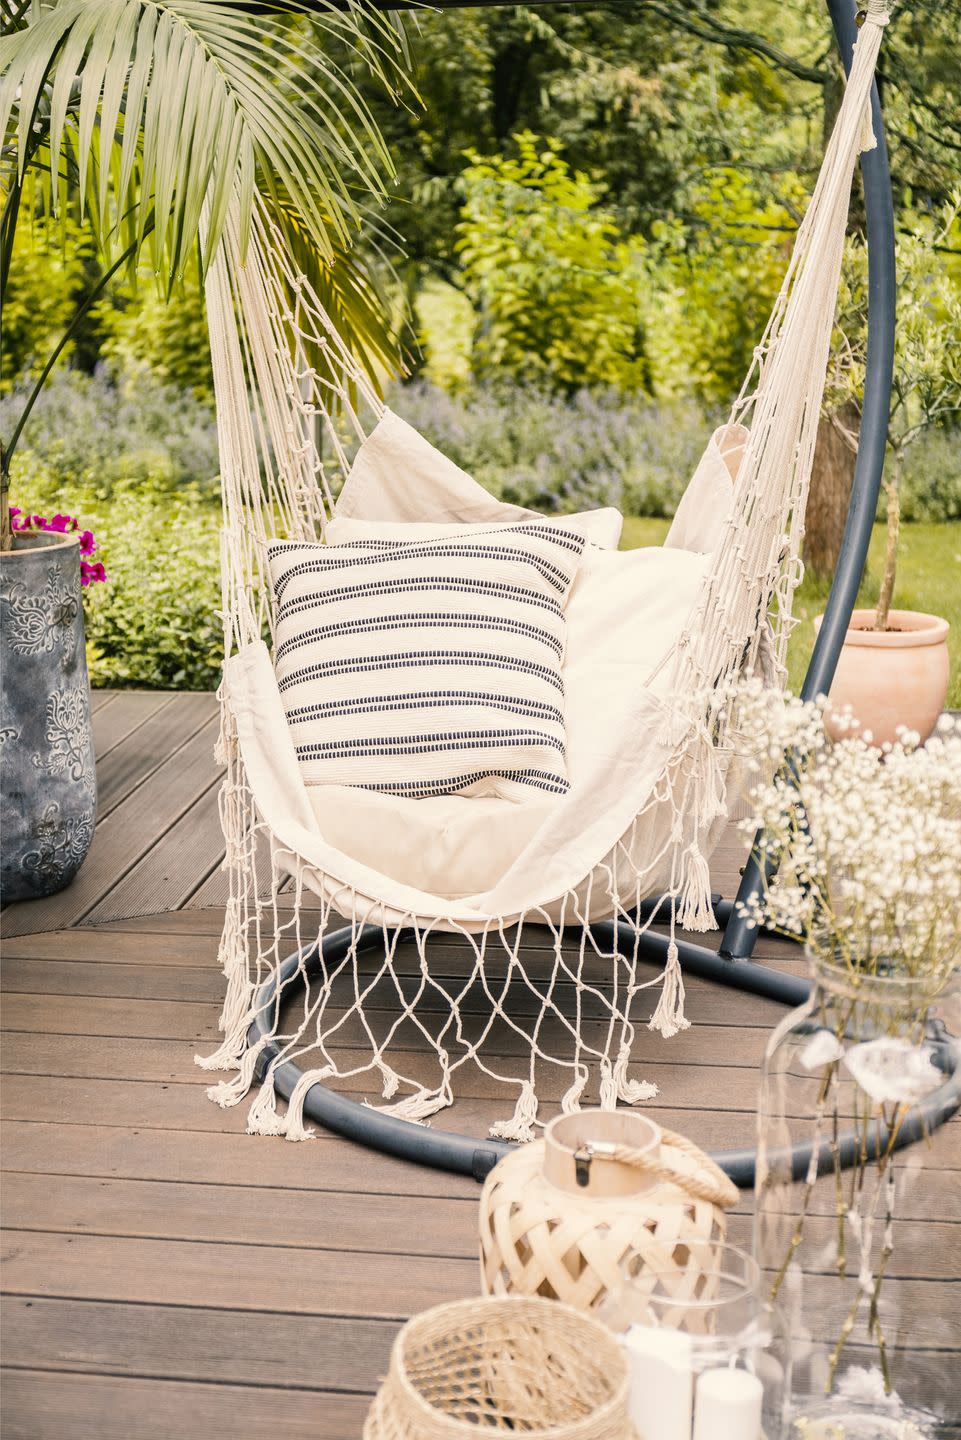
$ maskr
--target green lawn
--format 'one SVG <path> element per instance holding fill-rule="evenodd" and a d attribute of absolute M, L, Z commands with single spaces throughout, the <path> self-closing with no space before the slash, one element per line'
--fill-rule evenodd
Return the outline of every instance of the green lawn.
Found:
<path fill-rule="evenodd" d="M 947 618 L 950 624 L 951 683 L 947 702 L 950 708 L 961 708 L 961 522 L 939 524 L 917 523 L 902 527 L 895 601 L 896 607 L 934 613 Z M 801 621 L 793 635 L 789 658 L 790 685 L 795 692 L 799 689 L 814 641 L 813 617 L 821 612 L 829 586 L 806 577 L 795 598 L 795 612 Z M 667 519 L 625 518 L 622 548 L 661 544 L 669 525 Z M 867 607 L 876 603 L 885 543 L 884 526 L 874 526 L 867 572 L 859 597 L 859 603 Z"/>

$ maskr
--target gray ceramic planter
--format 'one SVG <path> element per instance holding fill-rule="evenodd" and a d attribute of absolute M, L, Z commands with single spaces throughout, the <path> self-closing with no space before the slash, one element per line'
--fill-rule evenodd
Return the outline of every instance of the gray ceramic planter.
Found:
<path fill-rule="evenodd" d="M 78 536 L 41 533 L 16 536 L 13 551 L 0 554 L 0 887 L 3 903 L 55 893 L 73 880 L 93 839 L 96 804 L 96 787 L 90 709 L 90 693 L 84 645 Z"/>

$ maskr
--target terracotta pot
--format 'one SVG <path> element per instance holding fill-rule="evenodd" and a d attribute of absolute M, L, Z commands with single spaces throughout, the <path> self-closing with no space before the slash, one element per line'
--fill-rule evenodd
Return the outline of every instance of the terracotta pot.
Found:
<path fill-rule="evenodd" d="M 944 706 L 949 680 L 948 621 L 934 615 L 892 609 L 889 613 L 888 631 L 873 631 L 874 610 L 857 610 L 853 613 L 830 692 L 833 710 L 849 708 L 863 730 L 870 731 L 876 745 L 896 741 L 898 728 L 904 726 L 926 739 L 933 731 Z M 827 715 L 827 729 L 836 739 L 842 728 Z M 815 628 L 820 628 L 821 616 L 815 618 Z"/>

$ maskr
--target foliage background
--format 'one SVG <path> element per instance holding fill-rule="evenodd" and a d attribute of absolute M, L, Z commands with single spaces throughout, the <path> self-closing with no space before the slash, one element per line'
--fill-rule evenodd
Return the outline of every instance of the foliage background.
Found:
<path fill-rule="evenodd" d="M 415 85 L 424 103 L 396 105 L 350 54 L 332 54 L 359 85 L 391 149 L 398 174 L 388 204 L 356 253 L 390 290 L 395 338 L 411 376 L 390 393 L 394 406 L 495 493 L 549 510 L 612 502 L 638 518 L 669 516 L 707 438 L 736 391 L 773 299 L 841 92 L 840 72 L 823 9 L 807 0 L 615 1 L 609 5 L 453 11 L 420 15 L 412 40 Z M 14 468 L 14 502 L 72 510 L 96 525 L 110 579 L 91 596 L 88 617 L 94 677 L 101 683 L 210 686 L 218 676 L 216 443 L 210 404 L 210 374 L 196 261 L 192 257 L 168 301 L 149 270 L 118 276 L 88 315 L 33 419 Z M 881 73 L 902 244 L 930 232 L 956 186 L 961 130 L 961 79 L 956 56 L 961 0 L 901 0 L 886 31 Z M 18 404 L 72 308 L 89 294 L 101 272 L 86 231 L 74 220 L 48 230 L 39 214 L 20 231 L 3 314 L 0 435 L 8 435 Z M 938 549 L 934 525 L 951 526 L 938 553 L 957 556 L 961 498 L 961 434 L 949 415 L 906 454 L 903 517 L 926 528 L 905 536 L 907 562 L 896 601 L 943 611 L 944 566 L 913 565 L 921 539 Z M 961 237 L 956 226 L 929 255 L 917 306 L 918 334 L 940 327 L 931 354 L 961 354 L 954 300 L 961 295 Z M 860 195 L 854 193 L 843 321 L 853 342 L 864 301 Z M 865 593 L 877 584 L 873 559 Z"/>

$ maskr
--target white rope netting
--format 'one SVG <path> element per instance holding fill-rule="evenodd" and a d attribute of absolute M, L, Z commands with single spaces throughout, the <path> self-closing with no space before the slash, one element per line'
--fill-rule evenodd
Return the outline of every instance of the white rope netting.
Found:
<path fill-rule="evenodd" d="M 199 1064 L 236 1072 L 209 1092 L 219 1104 L 236 1104 L 250 1089 L 263 1040 L 249 1048 L 246 1035 L 255 1017 L 280 1047 L 249 1110 L 249 1129 L 304 1139 L 303 1098 L 313 1082 L 371 1076 L 387 1111 L 420 1122 L 453 1100 L 455 1076 L 466 1065 L 517 1091 L 514 1112 L 491 1132 L 505 1138 L 532 1139 L 541 1089 L 555 1083 L 563 1111 L 576 1109 L 592 1082 L 602 1107 L 651 1098 L 656 1088 L 629 1075 L 640 991 L 662 987 L 649 1024 L 667 1036 L 685 1027 L 683 982 L 673 941 L 664 974 L 645 979 L 639 963 L 640 901 L 665 891 L 671 928 L 714 928 L 706 856 L 726 818 L 726 794 L 740 749 L 733 695 L 737 678 L 758 670 L 783 685 L 793 592 L 800 580 L 804 515 L 834 318 L 852 179 L 859 151 L 870 146 L 870 91 L 887 9 L 872 0 L 856 44 L 847 89 L 777 302 L 730 420 L 748 430 L 730 512 L 697 601 L 671 662 L 664 768 L 629 829 L 577 889 L 546 911 L 528 910 L 517 925 L 495 915 L 481 928 L 405 915 L 387 924 L 384 904 L 312 869 L 276 839 L 259 815 L 240 754 L 229 685 L 223 686 L 221 752 L 227 771 L 221 801 L 230 889 L 220 955 L 227 981 L 221 1048 Z M 227 658 L 273 633 L 265 548 L 270 538 L 321 539 L 354 441 L 385 409 L 261 204 L 257 203 L 245 251 L 236 214 L 230 218 L 206 283 L 223 490 L 223 623 Z M 256 996 L 295 950 L 302 958 L 286 993 L 300 997 L 286 1008 Z M 272 1075 L 280 1063 L 305 1057 L 310 1061 L 284 1113 L 278 1111 Z M 349 938 L 307 986 L 304 955 L 347 921 Z M 635 939 L 631 949 L 599 941 L 589 919 L 599 912 L 630 923 Z M 452 933 L 461 940 L 458 965 L 426 961 L 428 941 Z M 532 974 L 529 927 L 538 927 L 538 974 Z"/>

